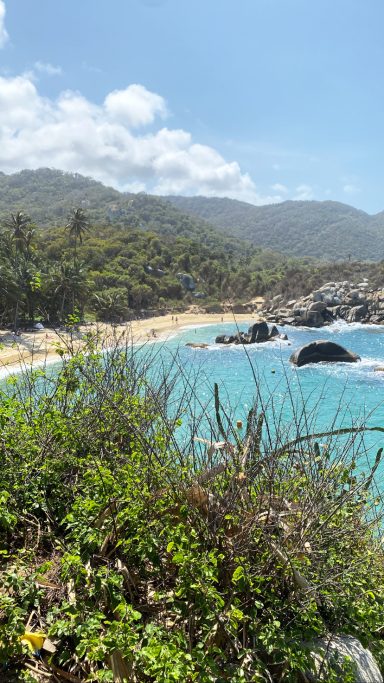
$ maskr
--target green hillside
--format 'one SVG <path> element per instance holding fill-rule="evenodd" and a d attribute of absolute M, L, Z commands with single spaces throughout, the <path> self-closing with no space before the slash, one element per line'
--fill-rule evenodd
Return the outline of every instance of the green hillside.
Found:
<path fill-rule="evenodd" d="M 91 179 L 47 169 L 0 176 L 0 227 L 2 239 L 0 254 L 0 320 L 6 324 L 27 321 L 37 316 L 50 321 L 62 321 L 76 311 L 81 314 L 90 314 L 102 320 L 126 319 L 136 315 L 138 310 L 171 307 L 184 308 L 196 302 L 208 306 L 224 300 L 243 301 L 266 293 L 279 283 L 289 269 L 297 269 L 299 262 L 286 256 L 257 248 L 249 243 L 223 234 L 205 221 L 183 213 L 170 203 L 158 197 L 122 194 Z M 86 219 L 86 229 L 77 237 L 65 227 L 73 208 L 79 209 Z"/>
<path fill-rule="evenodd" d="M 166 197 L 181 210 L 207 220 L 225 233 L 237 236 L 242 239 L 247 239 L 260 246 L 280 251 L 295 256 L 307 256 L 331 261 L 351 258 L 356 259 L 381 260 L 384 255 L 383 243 L 384 231 L 384 213 L 371 216 L 346 204 L 330 201 L 287 201 L 280 204 L 257 206 L 225 198 L 187 197 Z"/>

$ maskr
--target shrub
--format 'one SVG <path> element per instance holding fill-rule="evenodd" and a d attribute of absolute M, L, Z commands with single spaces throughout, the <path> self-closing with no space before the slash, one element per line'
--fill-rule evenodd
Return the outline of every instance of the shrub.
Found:
<path fill-rule="evenodd" d="M 288 442 L 272 423 L 259 399 L 250 414 L 245 437 L 241 439 L 223 410 L 215 388 L 215 421 L 209 425 L 212 442 L 196 441 L 203 424 L 191 375 L 179 377 L 180 366 L 176 355 L 170 368 L 156 351 L 118 346 L 100 357 L 91 346 L 83 353 L 76 353 L 57 370 L 38 369 L 10 381 L 0 403 L 1 446 L 0 538 L 2 556 L 0 606 L 0 656 L 6 675 L 27 676 L 25 665 L 74 680 L 185 681 L 297 681 L 300 674 L 315 668 L 307 644 L 320 635 L 343 632 L 357 636 L 384 663 L 381 630 L 384 616 L 383 555 L 381 540 L 382 501 L 374 486 L 382 451 L 364 474 L 360 465 L 365 454 L 359 440 L 363 426 L 310 436 L 299 431 Z M 57 651 L 32 661 L 18 639 L 26 630 L 47 632 Z M 339 680 L 330 669 L 327 680 Z M 188 423 L 184 411 L 194 410 Z"/>

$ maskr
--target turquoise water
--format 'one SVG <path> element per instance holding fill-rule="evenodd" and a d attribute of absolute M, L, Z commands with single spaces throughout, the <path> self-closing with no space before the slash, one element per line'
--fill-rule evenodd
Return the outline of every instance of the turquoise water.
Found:
<path fill-rule="evenodd" d="M 331 429 L 364 423 L 370 426 L 384 426 L 384 373 L 374 371 L 375 367 L 384 366 L 384 328 L 371 325 L 336 323 L 331 326 L 320 329 L 280 327 L 280 331 L 288 335 L 288 342 L 278 340 L 271 342 L 246 347 L 247 355 L 241 346 L 223 346 L 214 344 L 215 337 L 219 334 L 236 332 L 236 325 L 224 324 L 186 328 L 163 346 L 160 355 L 170 356 L 176 353 L 180 367 L 180 375 L 197 376 L 195 391 L 201 404 L 195 410 L 204 411 L 206 419 L 200 423 L 200 436 L 209 436 L 208 422 L 213 419 L 213 383 L 218 382 L 220 389 L 220 396 L 224 410 L 231 414 L 233 420 L 241 419 L 245 422 L 248 411 L 256 401 L 269 416 L 272 432 L 287 432 L 287 438 L 303 432 L 321 432 Z M 330 339 L 359 354 L 363 360 L 355 364 L 319 364 L 296 368 L 289 363 L 290 354 L 297 348 L 316 339 Z M 364 437 L 367 448 L 375 452 L 380 445 L 384 445 L 384 434 L 370 433 Z M 188 342 L 204 342 L 209 344 L 209 349 L 193 349 L 184 345 Z M 248 330 L 248 324 L 240 324 L 240 330 Z"/>
<path fill-rule="evenodd" d="M 236 325 L 227 323 L 186 328 L 165 342 L 161 341 L 144 346 L 143 357 L 148 355 L 148 348 L 153 347 L 148 359 L 151 374 L 161 376 L 168 371 L 178 376 L 172 401 L 176 411 L 181 394 L 186 408 L 182 418 L 183 423 L 178 436 L 186 439 L 192 430 L 204 439 L 220 439 L 215 418 L 213 394 L 214 382 L 219 385 L 221 406 L 230 419 L 223 422 L 227 425 L 241 419 L 245 425 L 249 410 L 256 404 L 258 414 L 262 410 L 267 416 L 269 428 L 264 430 L 264 438 L 275 442 L 278 435 L 283 442 L 307 433 L 322 432 L 337 428 L 362 425 L 384 427 L 384 372 L 375 372 L 375 367 L 384 366 L 384 327 L 368 325 L 340 323 L 320 329 L 280 327 L 280 331 L 288 334 L 288 341 L 279 340 L 245 347 L 215 345 L 214 340 L 218 334 L 237 332 Z M 296 368 L 290 364 L 289 357 L 294 350 L 305 344 L 320 338 L 335 341 L 360 355 L 363 360 L 355 364 L 331 364 L 323 363 Z M 380 446 L 384 446 L 384 434 L 370 432 L 355 437 L 354 447 L 366 451 L 371 461 Z M 203 342 L 209 345 L 207 349 L 194 349 L 186 346 L 186 342 Z M 239 328 L 246 331 L 249 324 L 240 324 Z M 57 365 L 52 366 L 49 373 L 55 374 Z M 9 372 L 4 369 L 3 377 Z"/>

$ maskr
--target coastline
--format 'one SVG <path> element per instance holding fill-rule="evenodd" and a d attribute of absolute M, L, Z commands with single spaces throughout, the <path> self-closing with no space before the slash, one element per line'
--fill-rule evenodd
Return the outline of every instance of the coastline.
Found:
<path fill-rule="evenodd" d="M 6 370 L 11 374 L 25 368 L 30 368 L 36 365 L 59 361 L 62 355 L 80 349 L 86 342 L 87 338 L 93 337 L 100 349 L 123 342 L 142 343 L 155 340 L 165 341 L 186 327 L 191 329 L 207 325 L 226 323 L 257 321 L 261 318 L 257 314 L 245 313 L 238 314 L 226 313 L 211 314 L 207 313 L 193 313 L 188 312 L 175 315 L 168 314 L 116 325 L 104 323 L 91 323 L 80 327 L 78 332 L 72 334 L 48 328 L 31 332 L 23 332 L 18 336 L 6 330 L 0 330 L 0 369 Z"/>

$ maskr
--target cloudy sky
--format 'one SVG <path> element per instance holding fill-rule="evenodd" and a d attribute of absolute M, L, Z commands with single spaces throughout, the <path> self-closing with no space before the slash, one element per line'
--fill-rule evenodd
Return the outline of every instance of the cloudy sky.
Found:
<path fill-rule="evenodd" d="M 0 170 L 9 173 L 25 168 L 52 167 L 86 174 L 122 190 L 175 194 L 228 196 L 259 204 L 294 199 L 331 199 L 346 202 L 372 213 L 384 210 L 384 43 L 382 35 L 384 4 L 381 0 L 165 0 L 30 0 L 0 0 Z"/>

